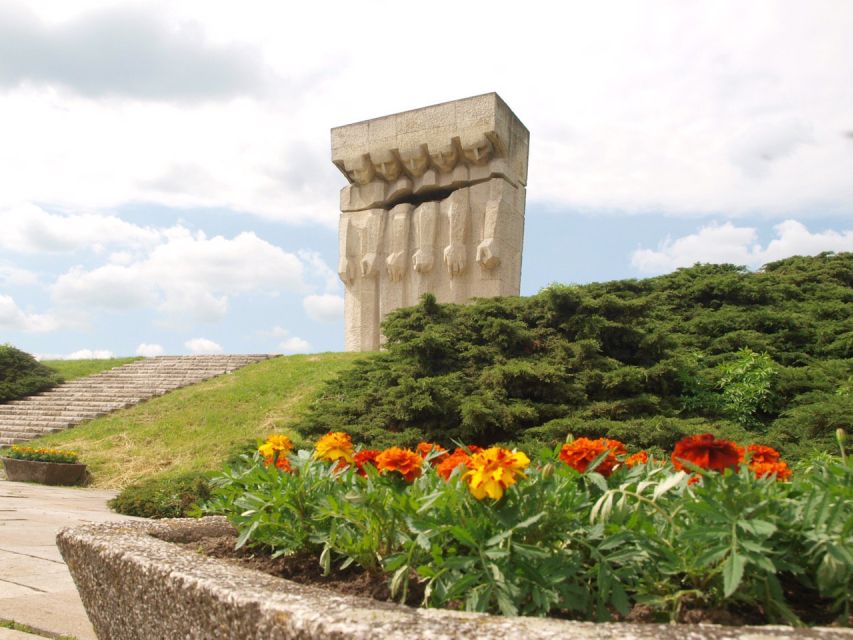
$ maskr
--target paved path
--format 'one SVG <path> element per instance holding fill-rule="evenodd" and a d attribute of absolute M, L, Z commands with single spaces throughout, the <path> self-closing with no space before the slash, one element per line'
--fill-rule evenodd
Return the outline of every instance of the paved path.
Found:
<path fill-rule="evenodd" d="M 0 619 L 10 619 L 42 631 L 73 636 L 81 640 L 96 640 L 72 579 L 55 544 L 56 533 L 62 528 L 86 521 L 110 521 L 136 519 L 112 513 L 105 502 L 115 494 L 111 491 L 47 486 L 0 480 Z M 6 633 L 0 628 L 0 640 L 22 637 L 35 639 L 39 636 Z"/>

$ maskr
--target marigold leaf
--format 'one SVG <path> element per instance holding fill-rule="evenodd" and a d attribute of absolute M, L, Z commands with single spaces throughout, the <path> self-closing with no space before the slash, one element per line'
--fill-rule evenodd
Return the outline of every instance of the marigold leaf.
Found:
<path fill-rule="evenodd" d="M 477 543 L 475 539 L 468 530 L 460 526 L 456 525 L 450 528 L 449 531 L 453 537 L 457 539 L 458 541 L 471 547 L 478 547 Z"/>
<path fill-rule="evenodd" d="M 686 476 L 683 472 L 678 472 L 668 477 L 655 488 L 652 499 L 656 501 L 661 496 L 675 487 L 679 485 Z"/>
<path fill-rule="evenodd" d="M 746 562 L 746 558 L 736 552 L 732 552 L 725 560 L 723 566 L 724 597 L 728 598 L 736 591 L 742 580 Z"/>

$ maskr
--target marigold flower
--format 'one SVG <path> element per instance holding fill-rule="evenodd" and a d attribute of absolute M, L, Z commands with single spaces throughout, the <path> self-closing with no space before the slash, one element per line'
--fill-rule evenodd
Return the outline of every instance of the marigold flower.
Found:
<path fill-rule="evenodd" d="M 376 459 L 376 467 L 381 472 L 395 472 L 400 473 L 407 482 L 411 482 L 420 475 L 422 470 L 423 458 L 413 451 L 409 449 L 404 449 L 397 447 L 391 447 L 379 453 Z"/>
<path fill-rule="evenodd" d="M 434 464 L 437 464 L 444 460 L 449 455 L 446 449 L 436 443 L 420 442 L 416 448 L 416 452 L 425 459 L 432 453 L 436 451 L 437 455 L 430 461 Z"/>
<path fill-rule="evenodd" d="M 746 447 L 739 450 L 744 452 L 741 458 L 741 462 L 745 457 L 746 452 L 750 454 L 749 461 L 750 467 L 754 464 L 773 463 L 779 462 L 781 458 L 781 454 L 773 448 L 768 446 L 757 444 L 751 444 Z"/>
<path fill-rule="evenodd" d="M 258 447 L 259 453 L 266 458 L 272 458 L 277 451 L 282 458 L 293 449 L 293 444 L 288 436 L 284 435 L 275 434 L 269 436 L 266 442 Z"/>
<path fill-rule="evenodd" d="M 354 463 L 357 469 L 357 473 L 362 476 L 366 476 L 366 473 L 364 469 L 365 465 L 371 465 L 375 467 L 377 466 L 376 460 L 381 452 L 379 450 L 365 449 L 358 452 L 354 455 Z"/>
<path fill-rule="evenodd" d="M 495 500 L 501 500 L 505 490 L 516 482 L 516 476 L 526 477 L 522 470 L 530 464 L 529 458 L 522 452 L 515 452 L 499 447 L 493 447 L 473 454 L 468 463 L 469 470 L 463 475 L 463 479 L 468 483 L 469 489 L 476 499 L 481 500 L 487 496 Z"/>
<path fill-rule="evenodd" d="M 627 457 L 624 461 L 626 465 L 632 467 L 636 465 L 648 463 L 649 459 L 648 452 L 644 451 L 640 451 Z"/>
<path fill-rule="evenodd" d="M 342 459 L 349 463 L 353 462 L 353 448 L 351 438 L 349 435 L 343 432 L 330 432 L 319 439 L 315 446 L 315 451 L 314 455 L 315 459 L 330 461 L 334 461 Z"/>
<path fill-rule="evenodd" d="M 775 474 L 778 481 L 788 480 L 791 477 L 792 473 L 787 464 L 783 461 L 771 462 L 750 464 L 749 469 L 753 472 L 756 477 L 760 478 L 769 476 Z"/>
<path fill-rule="evenodd" d="M 739 448 L 740 460 L 742 463 L 749 453 L 748 466 L 749 470 L 753 472 L 755 476 L 760 478 L 775 474 L 778 481 L 789 479 L 792 473 L 787 464 L 781 460 L 781 454 L 773 448 L 765 445 L 751 444 L 744 448 Z"/>
<path fill-rule="evenodd" d="M 559 456 L 567 465 L 582 473 L 586 471 L 590 463 L 607 450 L 608 454 L 595 470 L 605 477 L 610 475 L 614 468 L 618 464 L 617 455 L 625 455 L 627 450 L 624 444 L 620 441 L 604 438 L 593 440 L 582 437 L 562 446 Z"/>
<path fill-rule="evenodd" d="M 447 481 L 455 468 L 461 465 L 466 467 L 471 459 L 469 454 L 463 448 L 457 448 L 454 452 L 443 459 L 436 467 L 436 473 L 446 481 Z"/>
<path fill-rule="evenodd" d="M 711 434 L 707 433 L 699 435 L 689 436 L 676 443 L 671 459 L 674 467 L 678 470 L 691 471 L 684 466 L 684 460 L 704 469 L 715 470 L 721 472 L 727 468 L 735 468 L 741 457 L 736 444 L 730 441 L 717 439 Z"/>
<path fill-rule="evenodd" d="M 289 460 L 286 455 L 282 453 L 283 454 L 279 454 L 277 458 L 274 456 L 265 457 L 264 460 L 266 466 L 271 466 L 275 459 L 275 465 L 277 469 L 284 471 L 288 473 L 292 473 L 292 468 Z"/>

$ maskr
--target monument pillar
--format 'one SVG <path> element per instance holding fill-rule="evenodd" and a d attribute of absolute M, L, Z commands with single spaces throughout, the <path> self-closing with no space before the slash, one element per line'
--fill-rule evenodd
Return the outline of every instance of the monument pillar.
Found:
<path fill-rule="evenodd" d="M 345 285 L 345 350 L 370 351 L 381 347 L 380 324 L 387 314 L 400 307 L 414 305 L 425 292 L 433 293 L 439 302 L 465 303 L 472 298 L 519 295 L 520 286 L 529 139 L 528 130 L 495 92 L 338 127 L 332 129 L 332 160 L 348 180 L 340 196 L 339 274 Z"/>

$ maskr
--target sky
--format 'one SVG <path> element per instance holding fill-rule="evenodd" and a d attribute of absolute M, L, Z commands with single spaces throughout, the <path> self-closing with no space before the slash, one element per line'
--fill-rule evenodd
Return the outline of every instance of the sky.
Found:
<path fill-rule="evenodd" d="M 846 0 L 775 1 L 519 2 L 309 2 L 174 0 L 166 2 L 107 2 L 95 0 L 0 0 L 0 340 L 45 358 L 210 353 L 305 353 L 343 350 L 343 289 L 336 272 L 338 193 L 346 181 L 330 160 L 330 127 L 487 92 L 497 91 L 531 131 L 521 294 L 531 295 L 553 282 L 578 283 L 653 276 L 699 262 L 727 262 L 754 268 L 786 256 L 853 250 L 853 3 Z"/>

